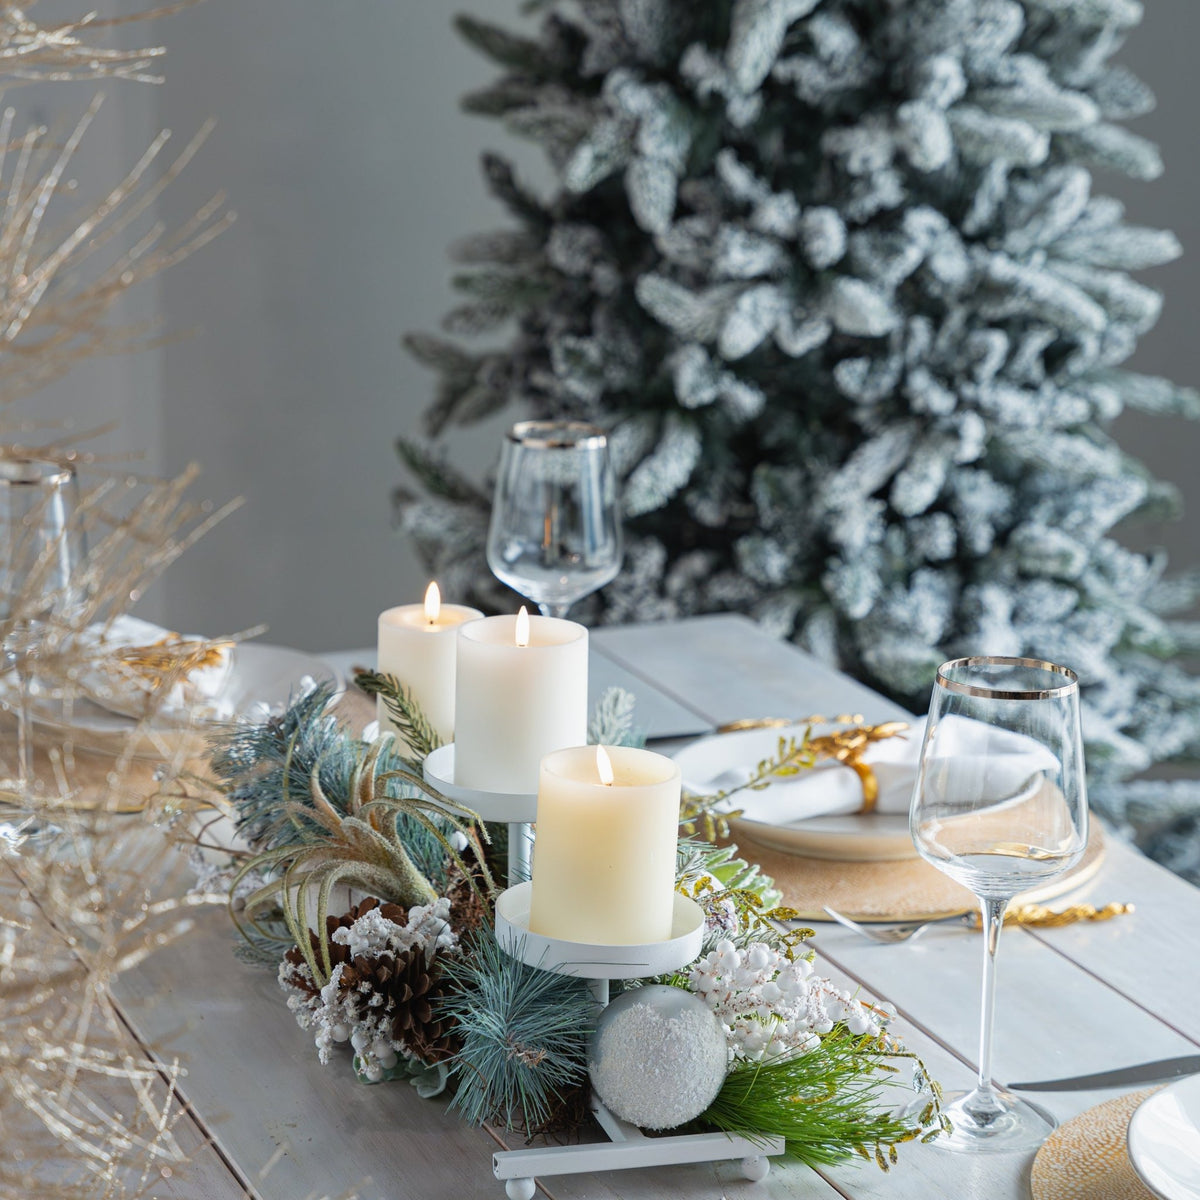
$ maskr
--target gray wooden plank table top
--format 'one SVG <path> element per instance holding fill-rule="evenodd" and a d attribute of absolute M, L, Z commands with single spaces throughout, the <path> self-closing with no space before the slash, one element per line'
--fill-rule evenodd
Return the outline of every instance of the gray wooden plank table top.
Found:
<path fill-rule="evenodd" d="M 195 936 L 147 960 L 123 981 L 119 1000 L 143 1040 L 187 1070 L 180 1089 L 218 1147 L 261 1200 L 350 1197 L 372 1200 L 503 1198 L 489 1161 L 502 1135 L 468 1127 L 441 1100 L 423 1101 L 405 1084 L 370 1087 L 355 1082 L 346 1063 L 321 1067 L 309 1037 L 294 1024 L 272 973 L 244 965 L 232 956 L 232 932 L 223 913 L 206 913 Z M 1048 930 L 1006 932 L 999 962 L 995 1073 L 999 1080 L 1067 1075 L 1187 1052 L 1200 1047 L 1200 1011 L 1193 1000 L 1200 981 L 1195 931 L 1200 925 L 1200 892 L 1111 839 L 1103 870 L 1070 899 L 1135 902 L 1138 911 L 1112 922 Z M 737 617 L 721 616 L 668 624 L 595 630 L 594 643 L 606 656 L 712 723 L 747 717 L 855 711 L 877 721 L 903 715 L 896 706 Z M 920 1145 L 902 1147 L 900 1166 L 885 1175 L 867 1163 L 820 1172 L 777 1162 L 763 1184 L 745 1183 L 732 1165 L 663 1168 L 546 1180 L 545 1194 L 565 1200 L 664 1200 L 685 1197 L 736 1200 L 820 1198 L 923 1200 L 929 1196 L 1015 1200 L 1028 1198 L 1031 1154 L 963 1157 Z M 815 943 L 823 971 L 899 1007 L 897 1029 L 949 1090 L 970 1084 L 976 1052 L 980 961 L 979 937 L 954 928 L 935 929 L 910 946 L 878 947 L 837 926 L 820 926 Z M 1047 1093 L 1038 1099 L 1062 1120 L 1109 1097 L 1112 1093 Z M 231 1176 L 229 1197 L 246 1194 Z"/>

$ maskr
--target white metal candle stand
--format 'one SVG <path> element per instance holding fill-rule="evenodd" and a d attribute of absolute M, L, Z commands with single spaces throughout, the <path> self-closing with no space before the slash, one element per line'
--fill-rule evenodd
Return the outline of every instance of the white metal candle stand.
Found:
<path fill-rule="evenodd" d="M 457 785 L 455 781 L 455 748 L 453 743 L 434 750 L 423 760 L 424 779 L 449 800 L 473 811 L 484 821 L 507 823 L 509 828 L 508 863 L 508 881 L 510 885 L 529 879 L 532 838 L 531 824 L 536 818 L 537 794 L 494 792 Z"/>
<path fill-rule="evenodd" d="M 719 1132 L 648 1137 L 637 1128 L 617 1117 L 593 1094 L 589 1106 L 609 1141 L 591 1144 L 528 1148 L 493 1154 L 494 1177 L 505 1182 L 509 1200 L 533 1200 L 537 1177 L 740 1159 L 743 1176 L 755 1182 L 766 1178 L 770 1165 L 768 1156 L 784 1153 L 784 1139 L 775 1136 L 752 1140 Z M 610 980 L 639 978 L 673 972 L 693 961 L 702 949 L 704 914 L 692 899 L 676 894 L 672 935 L 667 941 L 638 945 L 596 945 L 567 941 L 534 933 L 529 928 L 531 883 L 521 883 L 503 892 L 496 904 L 496 937 L 505 952 L 534 967 L 585 979 L 601 1008 L 608 1002 Z"/>

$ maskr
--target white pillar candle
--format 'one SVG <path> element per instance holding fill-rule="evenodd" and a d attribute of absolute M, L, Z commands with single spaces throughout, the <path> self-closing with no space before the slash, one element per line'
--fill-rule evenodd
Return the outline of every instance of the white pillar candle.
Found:
<path fill-rule="evenodd" d="M 390 608 L 379 615 L 377 671 L 393 676 L 409 691 L 444 742 L 452 741 L 454 727 L 457 634 L 462 624 L 483 618 L 482 611 L 466 606 L 442 604 L 436 583 L 430 583 L 423 606 L 414 604 Z M 376 707 L 381 729 L 397 729 L 388 717 L 384 701 L 380 699 Z"/>
<path fill-rule="evenodd" d="M 611 764 L 611 784 L 603 781 L 604 760 L 595 746 L 570 748 L 548 755 L 541 763 L 533 863 L 530 926 L 532 932 L 571 941 L 611 945 L 647 944 L 669 939 L 672 925 L 681 780 L 679 769 L 672 760 L 650 751 L 623 747 L 603 748 Z"/>
<path fill-rule="evenodd" d="M 461 627 L 458 638 L 455 733 L 455 782 L 461 786 L 506 793 L 531 794 L 537 790 L 539 763 L 548 752 L 587 741 L 588 630 L 573 621 L 525 615 L 528 629 L 523 644 L 519 644 L 518 629 L 522 615 L 490 617 Z"/>

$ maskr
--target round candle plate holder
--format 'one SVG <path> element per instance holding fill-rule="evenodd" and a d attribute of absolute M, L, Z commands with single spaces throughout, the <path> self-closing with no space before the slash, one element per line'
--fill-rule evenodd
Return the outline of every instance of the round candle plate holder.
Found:
<path fill-rule="evenodd" d="M 589 1108 L 609 1140 L 593 1144 L 526 1148 L 493 1154 L 494 1177 L 505 1182 L 509 1200 L 533 1200 L 538 1177 L 739 1159 L 744 1178 L 761 1182 L 769 1172 L 769 1156 L 784 1153 L 784 1141 L 781 1137 L 746 1138 L 723 1133 L 647 1136 L 639 1129 L 617 1117 L 593 1093 Z M 528 928 L 532 885 L 527 882 L 508 888 L 496 902 L 496 932 L 498 944 L 510 955 L 536 968 L 586 979 L 599 1004 L 607 1005 L 610 980 L 640 978 L 679 970 L 699 956 L 704 936 L 704 912 L 689 898 L 676 893 L 671 937 L 662 942 L 628 945 L 578 943 L 535 933 Z"/>
<path fill-rule="evenodd" d="M 447 799 L 476 813 L 485 821 L 509 824 L 509 857 L 508 883 L 529 879 L 532 837 L 531 823 L 536 819 L 537 794 L 495 792 L 458 785 L 455 781 L 455 745 L 451 743 L 431 752 L 423 762 L 423 778 Z"/>
<path fill-rule="evenodd" d="M 557 973 L 575 975 L 601 984 L 614 979 L 640 978 L 672 972 L 692 962 L 699 954 L 703 944 L 704 914 L 695 901 L 679 893 L 675 894 L 671 937 L 661 942 L 630 945 L 593 944 L 570 941 L 533 932 L 529 929 L 532 883 L 526 882 L 508 888 L 498 899 L 496 905 L 496 940 L 507 953 L 531 966 Z"/>

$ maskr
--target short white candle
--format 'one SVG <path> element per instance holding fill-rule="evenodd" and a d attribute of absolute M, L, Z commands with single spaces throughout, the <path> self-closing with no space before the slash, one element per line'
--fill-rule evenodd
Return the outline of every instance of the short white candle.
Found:
<path fill-rule="evenodd" d="M 482 611 L 467 606 L 442 604 L 436 583 L 430 583 L 424 603 L 394 607 L 381 613 L 378 620 L 378 672 L 394 676 L 410 693 L 444 743 L 453 740 L 454 726 L 457 634 L 462 624 L 483 618 Z M 397 729 L 388 717 L 385 704 L 381 698 L 376 706 L 381 729 Z"/>
<path fill-rule="evenodd" d="M 533 932 L 570 941 L 610 945 L 648 944 L 669 939 L 672 927 L 681 779 L 675 762 L 651 751 L 622 747 L 602 748 L 611 764 L 612 783 L 602 781 L 603 762 L 594 746 L 570 748 L 548 755 L 541 764 L 533 864 L 530 927 Z"/>
<path fill-rule="evenodd" d="M 528 623 L 527 644 L 518 644 L 518 617 L 506 615 L 487 618 L 461 627 L 458 637 L 455 736 L 455 782 L 461 786 L 502 793 L 532 794 L 537 790 L 540 760 L 551 751 L 585 742 L 587 725 L 588 630 L 573 621 L 536 616 L 524 618 Z"/>

